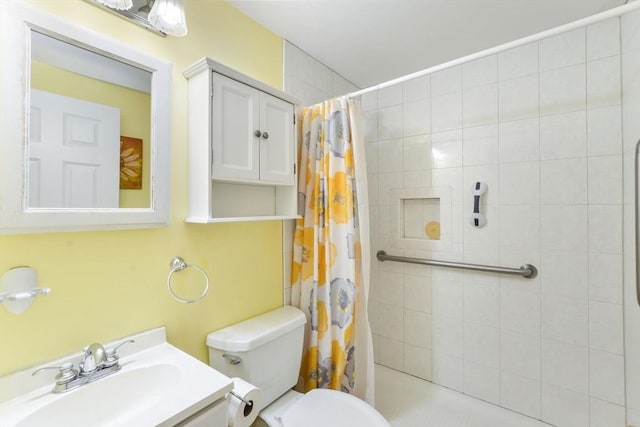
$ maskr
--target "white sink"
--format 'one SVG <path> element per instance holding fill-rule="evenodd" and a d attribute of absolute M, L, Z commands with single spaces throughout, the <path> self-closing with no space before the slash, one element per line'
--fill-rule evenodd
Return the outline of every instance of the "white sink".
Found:
<path fill-rule="evenodd" d="M 4 427 L 41 427 L 132 426 L 173 425 L 225 396 L 232 388 L 232 380 L 167 343 L 163 342 L 121 357 L 120 361 L 122 368 L 119 372 L 67 392 L 58 394 L 50 393 L 54 382 L 0 403 L 0 425 Z M 0 379 L 0 388 L 9 384 Z M 135 335 L 136 343 L 142 340 Z M 163 336 L 164 329 L 160 328 Z"/>
<path fill-rule="evenodd" d="M 55 400 L 39 409 L 17 424 L 16 427 L 40 427 L 48 425 L 84 426 L 101 425 L 112 425 L 119 420 L 113 420 L 115 414 L 120 414 L 124 418 L 128 418 L 134 414 L 146 411 L 158 402 L 180 379 L 180 370 L 175 366 L 163 364 L 134 369 L 104 378 L 71 391 L 60 399 Z M 78 410 L 78 408 L 86 408 L 91 410 Z"/>

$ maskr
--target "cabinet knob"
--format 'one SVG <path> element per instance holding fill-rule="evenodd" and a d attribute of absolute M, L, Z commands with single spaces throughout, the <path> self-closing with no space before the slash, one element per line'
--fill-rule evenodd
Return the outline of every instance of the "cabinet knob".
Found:
<path fill-rule="evenodd" d="M 269 138 L 269 136 L 268 132 L 264 132 L 263 131 L 262 136 L 265 140 Z"/>
<path fill-rule="evenodd" d="M 259 138 L 260 136 L 261 138 L 262 134 L 260 130 L 256 130 L 254 133 L 255 136 Z"/>

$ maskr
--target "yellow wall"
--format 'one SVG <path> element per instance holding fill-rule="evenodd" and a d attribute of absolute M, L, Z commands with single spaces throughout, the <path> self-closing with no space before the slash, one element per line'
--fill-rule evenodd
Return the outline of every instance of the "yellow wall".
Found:
<path fill-rule="evenodd" d="M 282 56 L 281 39 L 257 24 L 226 3 L 218 0 L 186 0 L 189 35 L 184 38 L 163 38 L 80 0 L 22 0 L 31 5 L 87 27 L 173 63 L 171 175 L 171 225 L 166 228 L 133 230 L 0 236 L 0 274 L 17 265 L 30 265 L 38 270 L 41 285 L 52 289 L 51 295 L 38 297 L 30 309 L 18 317 L 0 307 L 0 375 L 73 352 L 94 341 L 103 342 L 161 325 L 166 326 L 170 342 L 202 360 L 208 360 L 204 338 L 208 332 L 279 306 L 282 300 L 282 262 L 281 223 L 276 221 L 206 225 L 185 224 L 183 220 L 187 213 L 187 82 L 181 73 L 183 69 L 204 56 L 209 56 L 270 85 L 281 88 Z M 187 262 L 200 265 L 209 273 L 212 285 L 209 295 L 198 304 L 180 304 L 171 298 L 166 288 L 169 261 L 176 255 L 184 257 Z"/>
<path fill-rule="evenodd" d="M 143 170 L 142 189 L 119 189 L 119 207 L 126 208 L 148 208 L 150 204 L 150 173 L 150 155 L 151 107 L 149 94 L 71 72 L 42 62 L 32 61 L 31 66 L 31 87 L 37 89 L 90 102 L 111 106 L 120 110 L 120 135 L 143 139 Z"/>

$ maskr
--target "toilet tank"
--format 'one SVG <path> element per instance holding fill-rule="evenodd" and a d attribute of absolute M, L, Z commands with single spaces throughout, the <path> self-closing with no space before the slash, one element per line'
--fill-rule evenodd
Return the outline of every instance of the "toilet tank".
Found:
<path fill-rule="evenodd" d="M 230 377 L 238 377 L 262 389 L 265 407 L 294 386 L 298 380 L 306 318 L 303 312 L 293 306 L 285 306 L 211 333 L 207 337 L 206 343 L 209 349 L 209 363 L 213 368 Z"/>

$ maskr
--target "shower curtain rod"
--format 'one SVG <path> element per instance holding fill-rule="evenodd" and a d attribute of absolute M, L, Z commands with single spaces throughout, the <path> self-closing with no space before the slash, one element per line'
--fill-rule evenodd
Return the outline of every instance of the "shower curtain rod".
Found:
<path fill-rule="evenodd" d="M 603 20 L 621 15 L 636 9 L 640 9 L 640 1 L 635 1 L 623 5 L 567 24 L 513 41 L 459 58 L 397 78 L 353 92 L 346 95 L 349 99 L 371 92 L 388 87 L 430 74 L 434 72 L 477 59 L 509 49 L 517 47 L 584 26 L 590 25 Z"/>
<path fill-rule="evenodd" d="M 536 277 L 537 273 L 536 267 L 530 264 L 526 264 L 518 268 L 512 268 L 493 266 L 474 264 L 463 263 L 447 261 L 440 261 L 427 259 L 415 258 L 400 256 L 387 255 L 383 249 L 377 252 L 376 256 L 379 261 L 391 261 L 442 267 L 465 269 L 477 271 L 498 273 L 516 275 L 529 279 Z"/>
<path fill-rule="evenodd" d="M 635 177 L 634 181 L 635 187 L 635 224 L 636 228 L 635 233 L 635 241 L 636 257 L 640 254 L 640 140 L 636 143 L 634 169 Z M 637 302 L 640 306 L 640 262 L 636 259 L 636 294 Z"/>

